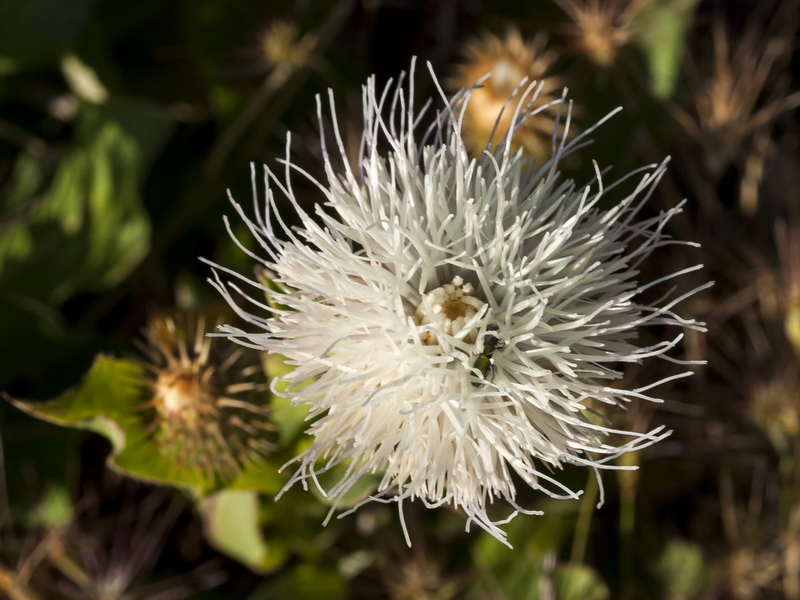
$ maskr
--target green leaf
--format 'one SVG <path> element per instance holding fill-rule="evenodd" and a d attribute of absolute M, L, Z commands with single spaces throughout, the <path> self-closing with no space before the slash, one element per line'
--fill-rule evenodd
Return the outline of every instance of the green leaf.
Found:
<path fill-rule="evenodd" d="M 692 18 L 695 0 L 656 0 L 646 5 L 635 19 L 635 25 L 639 33 L 635 41 L 646 55 L 651 78 L 650 84 L 651 90 L 656 97 L 665 98 L 672 95 L 679 75 L 684 53 L 686 32 Z"/>
<path fill-rule="evenodd" d="M 109 464 L 125 474 L 136 478 L 185 488 L 196 496 L 202 496 L 228 485 L 236 490 L 256 490 L 274 496 L 284 485 L 284 478 L 278 474 L 278 467 L 266 461 L 248 460 L 232 482 L 201 460 L 180 460 L 189 452 L 202 452 L 205 446 L 188 448 L 180 445 L 182 438 L 170 437 L 170 430 L 158 427 L 157 419 L 164 418 L 152 407 L 153 389 L 144 367 L 137 363 L 100 356 L 96 360 L 85 379 L 78 387 L 50 402 L 36 403 L 10 399 L 13 405 L 35 417 L 64 426 L 86 429 L 99 433 L 111 441 L 113 449 Z M 221 451 L 212 438 L 208 452 Z M 177 445 L 169 446 L 171 440 Z"/>
<path fill-rule="evenodd" d="M 149 250 L 150 222 L 141 200 L 140 184 L 152 158 L 170 129 L 172 121 L 165 109 L 152 104 L 132 100 L 114 99 L 101 105 L 81 104 L 75 143 L 59 162 L 48 187 L 48 164 L 23 155 L 18 161 L 11 178 L 11 190 L 0 218 L 6 225 L 0 234 L 0 288 L 15 289 L 18 295 L 51 305 L 60 303 L 76 291 L 86 289 L 101 289 L 118 283 L 136 267 Z"/>
<path fill-rule="evenodd" d="M 271 404 L 272 421 L 279 427 L 279 448 L 286 448 L 298 440 L 301 434 L 308 426 L 308 407 L 304 405 L 293 405 L 289 398 L 278 396 L 273 396 Z M 353 506 L 373 492 L 382 478 L 380 474 L 366 475 L 358 480 L 337 503 L 338 507 L 345 509 Z M 290 372 L 294 367 L 285 363 L 285 357 L 271 353 L 265 360 L 265 368 L 269 377 L 273 379 L 281 377 Z M 349 467 L 349 463 L 338 465 L 329 471 L 319 474 L 318 478 L 323 488 L 330 489 L 344 477 Z M 310 486 L 316 497 L 326 503 L 331 505 L 331 500 L 322 495 L 316 486 Z M 275 389 L 282 394 L 288 387 L 284 382 L 276 382 Z"/>
<path fill-rule="evenodd" d="M 293 444 L 308 426 L 307 418 L 309 410 L 308 406 L 302 405 L 293 405 L 289 398 L 273 395 L 272 404 L 272 419 L 279 429 L 279 439 L 278 444 L 280 448 L 285 448 Z M 287 364 L 285 357 L 275 354 L 268 354 L 265 360 L 265 369 L 269 378 L 273 380 L 289 373 L 294 367 Z M 280 393 L 285 393 L 288 387 L 286 383 L 279 381 L 275 383 L 275 389 Z"/>
<path fill-rule="evenodd" d="M 382 473 L 362 475 L 342 497 L 336 500 L 336 509 L 347 509 L 354 506 L 366 498 L 375 491 L 382 478 Z M 345 477 L 351 462 L 347 461 L 323 473 L 319 473 L 317 477 L 323 489 L 330 490 Z M 316 486 L 312 484 L 310 488 L 312 492 L 319 500 L 328 505 L 333 505 L 333 500 L 323 495 Z"/>
<path fill-rule="evenodd" d="M 267 461 L 258 461 L 248 463 L 243 469 L 239 476 L 226 486 L 229 490 L 248 490 L 257 491 L 273 497 L 284 487 L 286 480 L 279 472 L 280 465 L 275 465 Z"/>
<path fill-rule="evenodd" d="M 29 516 L 28 520 L 30 525 L 48 528 L 56 528 L 65 526 L 71 521 L 73 513 L 73 505 L 66 487 L 62 485 L 56 485 L 46 491 L 40 502 L 34 507 Z"/>
<path fill-rule="evenodd" d="M 141 408 L 142 402 L 150 396 L 150 389 L 143 377 L 144 369 L 136 363 L 99 356 L 85 379 L 78 387 L 47 403 L 36 403 L 10 399 L 14 405 L 32 416 L 63 426 L 81 428 L 96 432 L 108 438 L 113 448 L 108 464 L 123 473 L 136 478 L 187 488 L 199 496 L 218 487 L 218 483 L 199 471 L 181 466 L 162 453 L 157 443 L 147 430 L 149 424 Z"/>
<path fill-rule="evenodd" d="M 244 564 L 259 574 L 273 570 L 286 560 L 288 553 L 280 546 L 270 547 L 261 532 L 260 519 L 260 508 L 258 495 L 255 491 L 232 490 L 223 490 L 203 500 L 200 505 L 206 537 L 215 548 Z"/>
<path fill-rule="evenodd" d="M 610 597 L 608 587 L 592 569 L 584 565 L 565 565 L 557 568 L 555 572 L 555 578 L 556 600 L 605 600 Z"/>

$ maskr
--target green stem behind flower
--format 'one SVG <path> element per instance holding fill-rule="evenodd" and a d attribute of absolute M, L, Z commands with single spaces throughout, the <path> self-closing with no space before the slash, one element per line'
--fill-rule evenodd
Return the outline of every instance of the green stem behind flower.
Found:
<path fill-rule="evenodd" d="M 581 500 L 570 557 L 571 564 L 582 564 L 584 561 L 588 538 L 591 527 L 591 523 L 597 501 L 598 491 L 598 485 L 595 473 L 594 471 L 589 471 L 587 483 L 584 494 Z"/>
<path fill-rule="evenodd" d="M 636 519 L 636 499 L 639 470 L 622 470 L 617 473 L 620 491 L 620 508 L 619 523 L 620 545 L 619 563 L 621 587 L 624 593 L 624 597 L 630 597 L 631 591 L 630 587 L 633 582 L 633 561 L 636 544 L 633 538 Z M 639 466 L 639 452 L 633 452 L 622 455 L 619 459 L 619 464 L 626 466 Z"/>

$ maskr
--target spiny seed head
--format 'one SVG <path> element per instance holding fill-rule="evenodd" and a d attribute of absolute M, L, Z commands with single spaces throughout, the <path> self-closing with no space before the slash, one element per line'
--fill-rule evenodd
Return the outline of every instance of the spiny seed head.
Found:
<path fill-rule="evenodd" d="M 493 148 L 502 142 L 514 122 L 518 127 L 514 136 L 514 145 L 523 147 L 541 163 L 550 157 L 557 107 L 543 108 L 560 98 L 563 82 L 554 71 L 555 53 L 546 49 L 546 38 L 540 35 L 532 40 L 524 40 L 518 29 L 510 28 L 503 37 L 487 32 L 466 44 L 463 51 L 464 59 L 453 68 L 453 72 L 446 82 L 449 88 L 455 91 L 478 85 L 471 93 L 470 102 L 465 105 L 462 133 L 463 139 L 473 155 L 479 155 L 489 147 Z M 521 94 L 513 94 L 518 87 L 533 81 L 539 83 L 541 88 L 530 106 L 520 106 Z M 538 114 L 523 123 L 515 119 L 515 111 L 522 110 L 528 112 L 541 108 Z"/>
<path fill-rule="evenodd" d="M 257 358 L 227 340 L 206 337 L 206 319 L 186 313 L 177 318 L 166 315 L 152 317 L 144 332 L 145 343 L 142 347 L 150 360 L 144 364 L 148 371 L 147 380 L 151 394 L 141 406 L 151 420 L 148 430 L 160 447 L 163 454 L 179 467 L 200 473 L 209 480 L 228 481 L 236 476 L 244 464 L 258 459 L 270 448 L 264 437 L 269 428 L 263 372 Z"/>
<path fill-rule="evenodd" d="M 725 23 L 718 19 L 712 25 L 710 38 L 712 43 L 710 64 L 699 64 L 691 55 L 687 56 L 685 66 L 688 88 L 686 108 L 674 107 L 674 114 L 690 139 L 703 150 L 707 166 L 711 174 L 717 176 L 732 162 L 741 161 L 752 151 L 753 134 L 769 129 L 776 117 L 800 104 L 800 93 L 787 94 L 787 82 L 777 75 L 775 67 L 791 53 L 793 37 L 765 37 L 761 27 L 751 25 L 740 35 L 733 36 Z"/>
<path fill-rule="evenodd" d="M 611 67 L 617 60 L 620 50 L 630 42 L 635 32 L 633 22 L 635 17 L 651 0 L 555 0 L 573 22 L 563 28 L 569 38 L 571 38 L 577 50 L 584 55 L 595 65 L 603 69 Z"/>
<path fill-rule="evenodd" d="M 304 66 L 309 62 L 316 40 L 313 35 L 307 34 L 301 37 L 297 24 L 288 20 L 275 20 L 261 37 L 261 52 L 264 62 L 269 66 L 293 70 Z"/>

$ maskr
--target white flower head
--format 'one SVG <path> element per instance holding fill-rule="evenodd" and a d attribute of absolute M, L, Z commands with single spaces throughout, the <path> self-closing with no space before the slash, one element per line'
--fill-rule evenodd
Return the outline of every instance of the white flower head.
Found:
<path fill-rule="evenodd" d="M 658 307 L 641 303 L 641 292 L 701 266 L 697 265 L 643 285 L 637 281 L 639 266 L 657 247 L 688 243 L 669 240 L 662 229 L 680 207 L 641 222 L 635 217 L 665 171 L 666 162 L 638 170 L 603 190 L 598 170 L 597 186 L 580 187 L 557 172 L 560 158 L 586 144 L 586 134 L 568 140 L 570 103 L 558 99 L 565 119 L 553 141 L 553 158 L 537 169 L 507 142 L 471 160 L 459 132 L 468 89 L 444 106 L 429 129 L 419 125 L 431 102 L 418 111 L 414 107 L 414 70 L 380 92 L 371 78 L 363 89 L 364 131 L 357 168 L 348 167 L 331 93 L 329 103 L 334 129 L 334 150 L 342 155 L 343 168 L 336 169 L 323 137 L 325 180 L 318 181 L 291 161 L 288 139 L 284 174 L 265 171 L 266 202 L 250 218 L 236 202 L 234 206 L 260 244 L 263 257 L 242 248 L 274 274 L 277 287 L 224 270 L 256 288 L 252 295 L 217 277 L 213 283 L 256 332 L 223 326 L 223 334 L 248 346 L 286 356 L 295 367 L 285 378 L 292 401 L 310 406 L 312 445 L 295 460 L 300 464 L 289 484 L 312 481 L 335 503 L 365 474 L 383 474 L 372 499 L 401 503 L 416 498 L 431 508 L 448 503 L 506 544 L 505 535 L 487 509 L 497 500 L 505 502 L 513 513 L 534 513 L 516 502 L 519 482 L 559 499 L 580 496 L 548 474 L 567 463 L 603 468 L 621 454 L 648 446 L 668 435 L 661 427 L 646 433 L 619 431 L 597 422 L 586 405 L 589 400 L 622 407 L 632 400 L 657 400 L 645 392 L 682 373 L 630 391 L 612 386 L 623 376 L 618 365 L 666 355 L 683 335 L 644 348 L 636 345 L 638 328 L 651 325 L 701 329 L 703 324 L 677 317 L 672 308 L 698 289 L 679 295 L 669 289 Z M 324 198 L 311 215 L 296 200 L 291 179 L 298 174 L 311 180 Z M 514 122 L 519 125 L 553 104 L 530 110 L 539 87 L 521 85 Z M 625 179 L 633 190 L 605 212 L 597 208 L 598 198 Z M 322 490 L 316 475 L 345 461 L 347 473 L 332 489 Z M 276 209 L 276 191 L 288 199 L 302 225 L 291 228 Z"/>

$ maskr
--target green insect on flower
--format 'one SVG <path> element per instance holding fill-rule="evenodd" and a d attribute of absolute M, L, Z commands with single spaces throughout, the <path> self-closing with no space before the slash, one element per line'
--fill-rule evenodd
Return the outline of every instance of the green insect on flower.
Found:
<path fill-rule="evenodd" d="M 486 379 L 492 368 L 494 363 L 493 359 L 493 355 L 496 349 L 500 346 L 501 342 L 497 336 L 490 332 L 485 338 L 483 350 L 474 361 L 472 370 L 476 372 L 476 380 L 471 383 L 473 387 L 480 387 Z M 478 378 L 478 372 L 480 375 Z"/>

